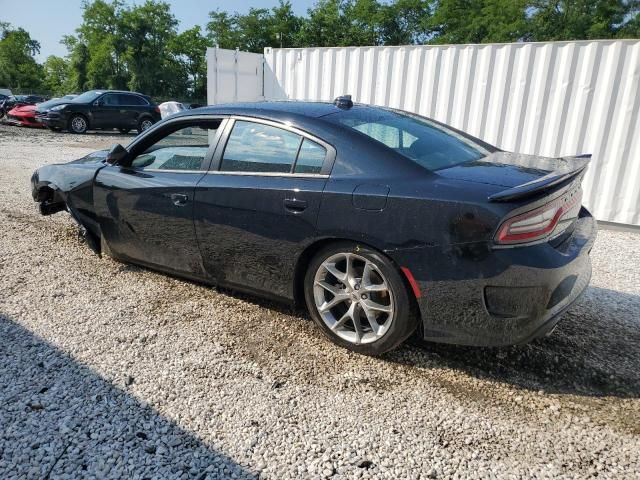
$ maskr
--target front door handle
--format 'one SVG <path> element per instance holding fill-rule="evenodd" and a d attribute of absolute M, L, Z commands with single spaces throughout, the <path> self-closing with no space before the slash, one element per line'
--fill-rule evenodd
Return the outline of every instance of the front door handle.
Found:
<path fill-rule="evenodd" d="M 283 201 L 285 209 L 295 213 L 299 213 L 305 210 L 308 205 L 307 201 L 293 198 L 288 198 Z"/>
<path fill-rule="evenodd" d="M 179 206 L 185 206 L 188 201 L 188 196 L 185 194 L 171 194 L 171 199 L 174 205 Z"/>

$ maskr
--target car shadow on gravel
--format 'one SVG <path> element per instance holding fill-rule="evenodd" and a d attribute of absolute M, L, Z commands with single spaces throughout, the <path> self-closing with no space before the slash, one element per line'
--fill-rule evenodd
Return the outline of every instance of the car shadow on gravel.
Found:
<path fill-rule="evenodd" d="M 581 396 L 612 396 L 624 398 L 640 398 L 640 296 L 602 288 L 590 287 L 576 304 L 565 313 L 553 334 L 524 345 L 496 348 L 479 348 L 430 343 L 417 340 L 412 341 L 413 345 L 389 354 L 386 358 L 395 362 L 427 368 L 437 367 L 458 369 L 478 378 L 487 379 L 511 384 L 521 388 L 549 393 L 570 394 Z"/>
<path fill-rule="evenodd" d="M 200 480 L 218 478 L 258 478 L 254 474 L 205 444 L 193 435 L 136 398 L 132 392 L 134 379 L 126 376 L 118 387 L 4 315 L 0 315 L 0 478 L 52 478 L 62 476 L 70 478 L 191 478 Z"/>

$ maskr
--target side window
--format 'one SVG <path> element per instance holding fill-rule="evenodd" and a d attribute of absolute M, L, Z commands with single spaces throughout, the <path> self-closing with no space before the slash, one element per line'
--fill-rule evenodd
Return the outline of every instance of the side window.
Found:
<path fill-rule="evenodd" d="M 109 106 L 116 106 L 120 105 L 116 94 L 107 94 L 102 97 L 101 101 L 102 105 Z"/>
<path fill-rule="evenodd" d="M 221 122 L 209 122 L 204 124 L 185 126 L 173 131 L 157 141 L 134 159 L 132 166 L 141 169 L 168 170 L 201 170 L 211 142 L 215 137 L 215 133 Z"/>
<path fill-rule="evenodd" d="M 321 172 L 326 156 L 326 149 L 317 143 L 305 138 L 300 148 L 294 170 L 295 173 L 302 173 L 317 174 Z"/>
<path fill-rule="evenodd" d="M 118 99 L 119 105 L 126 106 L 136 106 L 145 105 L 146 103 L 142 98 L 136 95 L 123 94 L 119 94 Z"/>
<path fill-rule="evenodd" d="M 118 94 L 117 97 L 117 102 L 119 106 L 131 106 L 136 104 L 133 101 L 132 96 L 124 94 Z"/>
<path fill-rule="evenodd" d="M 245 121 L 236 121 L 224 151 L 220 170 L 231 172 L 259 172 L 290 173 L 300 145 L 301 136 L 276 127 L 263 124 Z"/>

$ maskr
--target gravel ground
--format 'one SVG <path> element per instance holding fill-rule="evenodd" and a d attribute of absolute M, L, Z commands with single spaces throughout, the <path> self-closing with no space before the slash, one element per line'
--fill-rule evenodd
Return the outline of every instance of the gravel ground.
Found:
<path fill-rule="evenodd" d="M 78 240 L 77 229 L 67 214 L 39 217 L 30 198 L 29 177 L 38 165 L 69 160 L 128 138 L 104 133 L 77 136 L 0 125 L 0 478 L 275 478 L 615 478 L 640 478 L 640 234 L 601 230 L 593 251 L 594 273 L 591 288 L 565 316 L 553 336 L 525 346 L 494 349 L 478 349 L 429 344 L 409 345 L 379 359 L 354 355 L 327 342 L 305 314 L 258 299 L 231 294 L 96 256 Z"/>

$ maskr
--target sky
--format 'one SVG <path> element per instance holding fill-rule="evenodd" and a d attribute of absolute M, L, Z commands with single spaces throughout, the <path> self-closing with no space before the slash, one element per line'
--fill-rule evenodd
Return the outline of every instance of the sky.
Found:
<path fill-rule="evenodd" d="M 9 23 L 16 27 L 22 27 L 30 33 L 31 37 L 40 42 L 41 46 L 41 53 L 35 57 L 40 62 L 44 61 L 49 55 L 65 56 L 67 52 L 65 47 L 59 43 L 63 35 L 72 34 L 82 21 L 81 0 L 0 0 L 0 21 Z M 216 0 L 166 0 L 171 6 L 172 12 L 180 22 L 178 27 L 180 31 L 199 25 L 204 29 L 208 19 L 208 12 L 218 9 L 243 13 L 247 13 L 250 7 L 261 8 L 270 8 L 277 5 L 278 0 L 234 0 L 233 2 Z M 299 15 L 304 15 L 309 7 L 315 4 L 315 0 L 296 0 L 291 2 L 295 13 Z M 143 0 L 125 0 L 128 5 L 145 3 Z"/>

